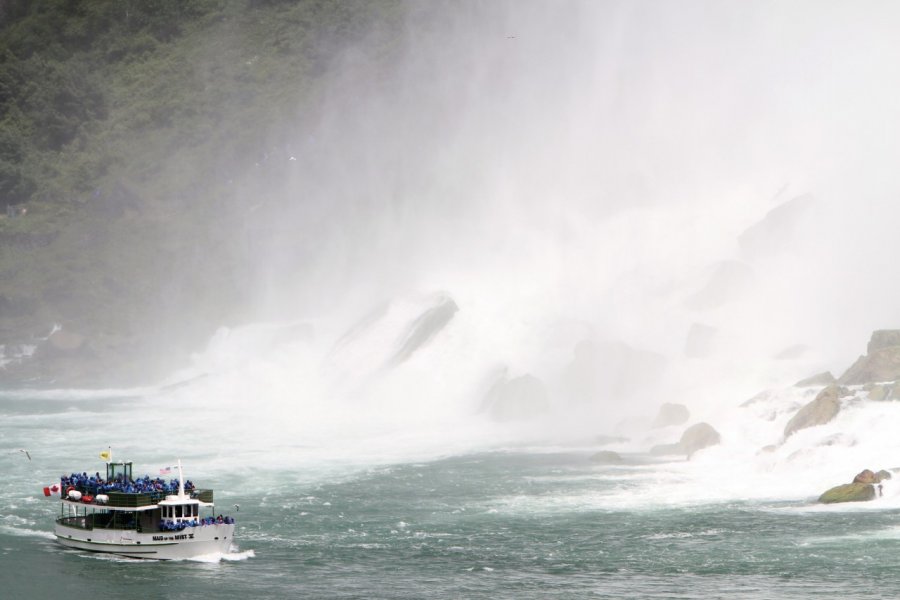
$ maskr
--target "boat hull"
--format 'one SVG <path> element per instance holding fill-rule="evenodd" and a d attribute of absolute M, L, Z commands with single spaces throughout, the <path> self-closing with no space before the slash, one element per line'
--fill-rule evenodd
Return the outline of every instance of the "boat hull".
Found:
<path fill-rule="evenodd" d="M 113 554 L 135 558 L 148 558 L 160 560 L 187 559 L 205 555 L 228 552 L 233 538 L 234 524 L 219 524 L 188 528 L 181 531 L 167 531 L 148 533 L 139 533 L 133 530 L 84 530 L 57 524 L 54 532 L 59 543 L 65 546 L 81 550 Z"/>

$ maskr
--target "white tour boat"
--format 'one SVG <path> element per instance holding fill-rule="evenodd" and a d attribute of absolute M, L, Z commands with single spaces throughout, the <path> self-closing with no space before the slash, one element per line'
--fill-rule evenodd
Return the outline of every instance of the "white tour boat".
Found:
<path fill-rule="evenodd" d="M 177 466 L 179 479 L 167 482 L 159 477 L 152 479 L 148 476 L 134 480 L 132 472 L 132 462 L 108 462 L 106 466 L 106 478 L 101 477 L 99 472 L 91 476 L 86 473 L 63 476 L 58 490 L 61 496 L 61 514 L 56 520 L 54 532 L 58 541 L 65 546 L 88 551 L 110 553 L 136 558 L 181 559 L 228 551 L 232 542 L 235 526 L 233 518 L 216 515 L 212 490 L 195 489 L 192 483 L 185 481 L 180 461 Z M 44 489 L 45 496 L 56 490 L 55 485 Z M 109 459 L 109 454 L 105 452 L 100 455 Z"/>

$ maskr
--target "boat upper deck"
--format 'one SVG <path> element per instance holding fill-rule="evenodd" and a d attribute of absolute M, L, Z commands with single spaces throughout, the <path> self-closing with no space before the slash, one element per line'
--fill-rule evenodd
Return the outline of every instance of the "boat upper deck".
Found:
<path fill-rule="evenodd" d="M 63 475 L 59 481 L 63 499 L 69 502 L 74 501 L 81 504 L 101 504 L 105 506 L 135 509 L 154 506 L 166 500 L 167 496 L 177 495 L 181 486 L 178 478 L 167 480 L 160 477 L 152 478 L 148 475 L 134 479 L 132 475 L 132 462 L 115 463 L 109 462 L 106 469 L 106 478 L 97 472 L 91 476 L 86 472 Z M 190 501 L 208 504 L 213 504 L 213 489 L 199 489 L 189 480 L 185 480 L 183 487 L 185 495 Z M 76 498 L 70 498 L 69 493 L 74 490 L 79 493 Z M 97 502 L 97 496 L 106 496 L 103 502 Z"/>

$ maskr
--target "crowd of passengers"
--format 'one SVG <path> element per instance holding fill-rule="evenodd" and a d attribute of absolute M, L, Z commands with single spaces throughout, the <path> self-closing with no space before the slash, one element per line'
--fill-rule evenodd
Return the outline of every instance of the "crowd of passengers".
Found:
<path fill-rule="evenodd" d="M 176 477 L 168 482 L 158 477 L 151 480 L 149 474 L 135 480 L 127 479 L 121 474 L 110 480 L 104 480 L 98 472 L 89 476 L 86 472 L 81 474 L 73 473 L 69 476 L 62 475 L 61 480 L 61 485 L 64 490 L 71 486 L 82 492 L 94 495 L 112 491 L 130 493 L 162 493 L 173 494 L 178 492 L 179 481 Z M 193 491 L 195 486 L 190 480 L 186 480 L 184 486 L 186 492 Z"/>
<path fill-rule="evenodd" d="M 235 523 L 234 518 L 220 515 L 217 517 L 207 517 L 199 519 L 194 519 L 190 521 L 184 521 L 176 522 L 169 520 L 161 522 L 159 527 L 161 531 L 179 531 L 189 527 L 193 527 L 220 524 L 231 524 Z"/>

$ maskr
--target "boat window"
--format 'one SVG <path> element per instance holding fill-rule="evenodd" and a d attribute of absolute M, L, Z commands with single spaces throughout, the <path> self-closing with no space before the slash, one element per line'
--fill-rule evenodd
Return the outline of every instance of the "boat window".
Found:
<path fill-rule="evenodd" d="M 183 515 L 182 514 L 182 505 L 176 505 L 175 508 L 175 517 L 180 519 Z"/>

